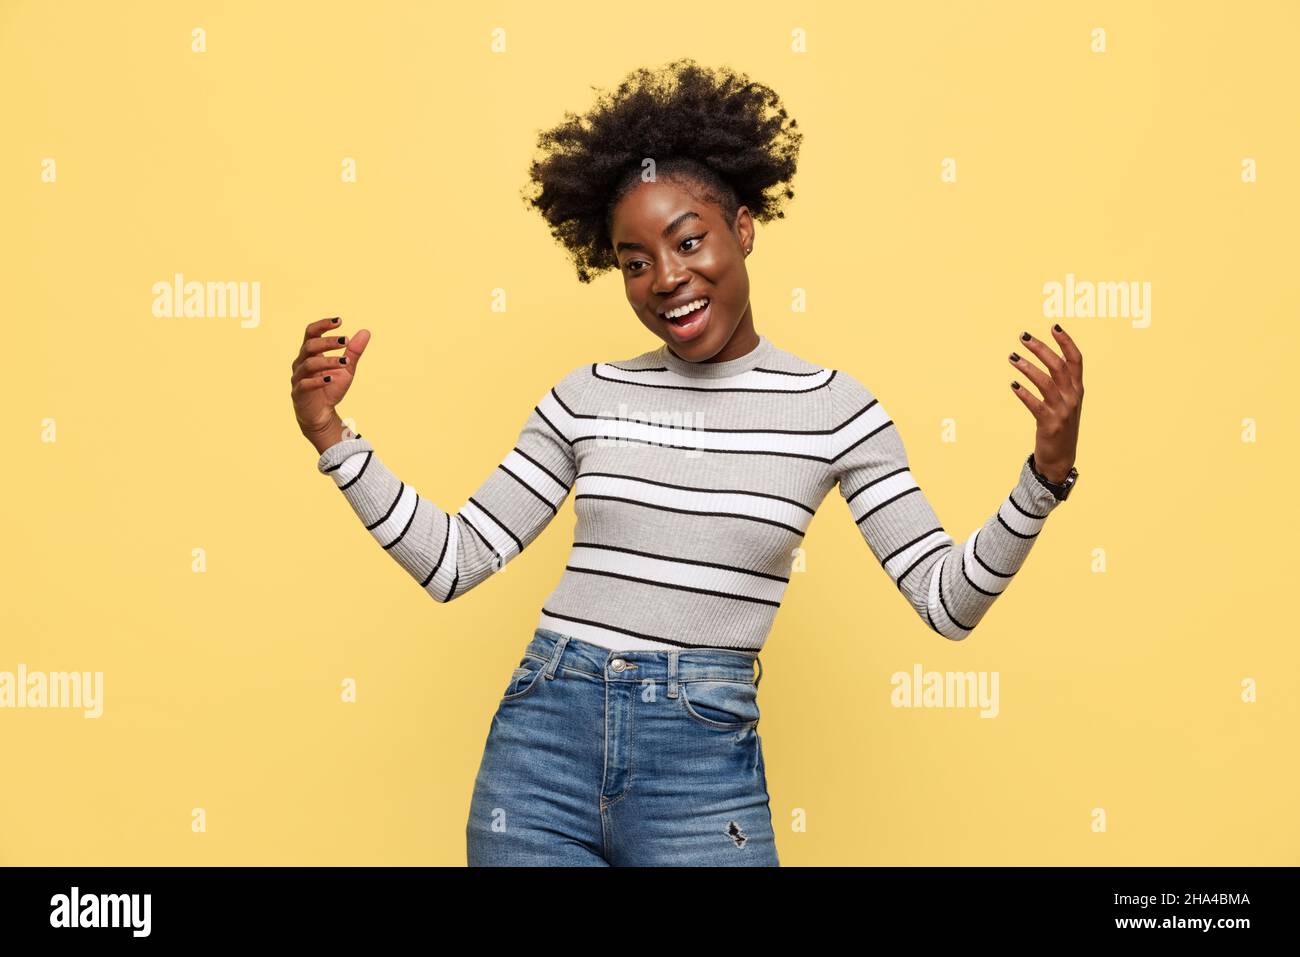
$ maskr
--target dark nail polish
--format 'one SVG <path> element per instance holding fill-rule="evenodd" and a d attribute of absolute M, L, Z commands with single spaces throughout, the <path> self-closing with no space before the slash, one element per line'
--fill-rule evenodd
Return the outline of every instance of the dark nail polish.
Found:
<path fill-rule="evenodd" d="M 330 382 L 332 377 L 328 375 L 324 377 L 324 381 L 326 382 Z"/>
<path fill-rule="evenodd" d="M 1022 332 L 1021 339 L 1024 341 L 1029 341 L 1031 337 L 1029 333 L 1026 331 Z"/>
<path fill-rule="evenodd" d="M 1010 358 L 1013 362 L 1015 361 L 1019 361 L 1020 357 L 1014 351 L 1010 354 Z"/>
<path fill-rule="evenodd" d="M 1055 324 L 1054 327 L 1055 331 L 1059 332 L 1063 332 L 1062 328 L 1059 324 Z"/>
<path fill-rule="evenodd" d="M 340 357 L 339 360 L 338 360 L 340 364 L 346 364 L 348 358 L 344 357 Z"/>
<path fill-rule="evenodd" d="M 336 324 L 340 321 L 339 317 L 333 317 L 332 322 Z"/>
<path fill-rule="evenodd" d="M 345 344 L 346 340 L 346 337 L 339 337 L 338 339 L 338 343 L 341 344 Z M 1028 335 L 1026 332 L 1026 336 Z"/>
<path fill-rule="evenodd" d="M 1012 385 L 1013 389 L 1019 390 L 1020 386 L 1020 385 L 1017 381 L 1013 380 Z"/>

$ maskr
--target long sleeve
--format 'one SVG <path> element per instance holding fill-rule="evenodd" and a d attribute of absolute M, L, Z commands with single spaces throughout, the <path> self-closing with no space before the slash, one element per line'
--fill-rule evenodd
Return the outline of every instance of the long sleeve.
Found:
<path fill-rule="evenodd" d="M 949 536 L 911 473 L 901 435 L 874 395 L 856 379 L 838 370 L 830 385 L 834 425 L 830 431 L 833 467 L 840 493 L 868 546 L 920 617 L 935 631 L 957 641 L 971 632 L 1024 563 L 1048 515 L 1060 503 L 1023 462 L 1014 486 L 985 524 L 959 544 Z"/>
<path fill-rule="evenodd" d="M 577 477 L 572 440 L 559 430 L 566 417 L 558 397 L 570 402 L 591 367 L 575 369 L 540 399 L 523 425 L 516 444 L 457 512 L 448 514 L 392 473 L 375 453 L 370 441 L 362 437 L 345 439 L 324 450 L 318 461 L 319 471 L 332 477 L 360 520 L 380 544 L 432 598 L 443 603 L 461 596 L 502 568 L 536 538 L 557 513 Z"/>

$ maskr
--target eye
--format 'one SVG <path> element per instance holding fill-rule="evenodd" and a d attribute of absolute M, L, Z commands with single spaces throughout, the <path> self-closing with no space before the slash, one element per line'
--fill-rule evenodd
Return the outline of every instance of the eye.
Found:
<path fill-rule="evenodd" d="M 640 271 L 635 267 L 639 264 L 643 264 L 644 260 L 632 260 L 625 263 L 624 268 L 629 272 L 634 273 Z M 690 242 L 700 243 L 707 234 L 700 234 L 692 236 L 685 237 L 680 245 Z M 694 246 L 684 251 L 691 252 L 698 246 Z"/>

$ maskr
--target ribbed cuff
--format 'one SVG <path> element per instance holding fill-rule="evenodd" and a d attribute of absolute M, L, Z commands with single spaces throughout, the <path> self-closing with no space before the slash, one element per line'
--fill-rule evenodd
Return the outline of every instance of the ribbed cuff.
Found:
<path fill-rule="evenodd" d="M 1017 486 L 1017 490 L 1028 500 L 1028 504 L 1041 514 L 1045 514 L 1061 503 L 1055 496 L 1035 475 L 1026 458 L 1023 462 Z"/>
<path fill-rule="evenodd" d="M 360 438 L 342 440 L 327 448 L 321 455 L 318 461 L 318 470 L 323 473 L 330 472 L 349 457 L 360 452 L 374 451 L 368 439 Z"/>

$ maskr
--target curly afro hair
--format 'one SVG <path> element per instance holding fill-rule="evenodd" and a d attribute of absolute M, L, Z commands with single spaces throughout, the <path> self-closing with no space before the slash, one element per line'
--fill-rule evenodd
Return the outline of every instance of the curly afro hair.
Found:
<path fill-rule="evenodd" d="M 590 283 L 597 273 L 618 268 L 611 237 L 612 213 L 619 200 L 642 181 L 644 160 L 653 159 L 656 176 L 687 178 L 708 200 L 719 204 L 730 229 L 741 204 L 760 222 L 784 217 L 783 204 L 795 195 L 788 185 L 795 173 L 802 136 L 772 89 L 725 68 L 711 72 L 685 57 L 657 71 L 642 68 L 630 73 L 613 94 L 604 94 L 585 118 L 566 112 L 563 123 L 538 135 L 539 158 L 533 160 L 523 199 L 545 217 L 553 235 L 572 257 L 580 283 Z"/>

